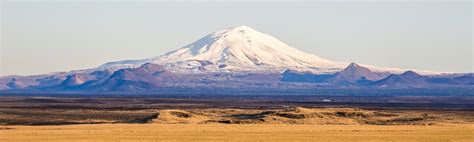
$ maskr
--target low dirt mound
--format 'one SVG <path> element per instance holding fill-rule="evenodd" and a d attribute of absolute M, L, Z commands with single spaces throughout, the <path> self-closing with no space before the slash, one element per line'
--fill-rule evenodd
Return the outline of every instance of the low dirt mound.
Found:
<path fill-rule="evenodd" d="M 188 118 L 192 117 L 192 114 L 184 112 L 176 111 L 170 111 L 169 113 L 174 116 L 182 118 Z"/>
<path fill-rule="evenodd" d="M 175 124 L 197 124 L 210 119 L 206 116 L 197 114 L 194 114 L 191 112 L 186 111 L 182 110 L 161 110 L 155 119 L 152 119 L 151 123 L 156 123 Z"/>
<path fill-rule="evenodd" d="M 160 110 L 158 115 L 150 122 L 154 123 L 177 124 L 175 123 L 196 124 L 221 123 L 222 124 L 307 124 L 330 125 L 356 125 L 360 124 L 389 125 L 401 125 L 405 124 L 414 125 L 430 125 L 439 120 L 435 115 L 411 113 L 393 112 L 387 112 L 367 110 L 352 108 L 305 108 L 297 107 L 296 108 L 269 110 L 263 110 L 229 109 L 200 109 L 178 110 Z"/>
<path fill-rule="evenodd" d="M 338 111 L 331 109 L 314 109 L 297 107 L 279 111 L 276 113 L 268 115 L 264 118 L 266 123 L 279 124 L 283 123 L 284 124 L 318 124 L 322 125 L 327 124 L 359 124 L 358 122 L 350 118 L 339 117 L 334 113 Z"/>

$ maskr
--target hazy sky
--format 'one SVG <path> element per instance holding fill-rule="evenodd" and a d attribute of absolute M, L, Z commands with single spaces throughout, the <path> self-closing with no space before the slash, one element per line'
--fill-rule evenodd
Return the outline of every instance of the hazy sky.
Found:
<path fill-rule="evenodd" d="M 9 75 L 14 74 L 27 75 L 96 67 L 106 62 L 128 59 L 141 59 L 160 55 L 188 44 L 209 33 L 233 26 L 246 25 L 274 36 L 293 47 L 331 60 L 371 64 L 384 67 L 393 67 L 452 72 L 474 72 L 473 39 L 473 5 L 471 1 L 439 1 L 435 2 L 421 1 L 348 1 L 286 2 L 282 1 L 238 2 L 187 1 L 173 2 L 144 0 L 138 1 L 117 0 L 95 1 L 79 1 L 69 0 L 65 2 L 32 0 L 14 1 L 1 0 L 1 26 L 0 75 Z"/>

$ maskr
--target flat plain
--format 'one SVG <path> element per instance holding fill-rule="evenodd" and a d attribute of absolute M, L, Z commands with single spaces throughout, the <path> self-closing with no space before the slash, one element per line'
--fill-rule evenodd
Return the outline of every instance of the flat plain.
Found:
<path fill-rule="evenodd" d="M 401 142 L 448 142 L 452 141 L 461 142 L 472 142 L 474 139 L 474 125 L 469 125 L 421 126 L 402 125 L 392 126 L 368 125 L 290 125 L 268 124 L 82 124 L 78 125 L 44 126 L 8 126 L 8 129 L 0 130 L 0 141 L 30 142 L 37 141 L 60 142 L 66 141 L 83 142 L 108 141 L 154 141 L 152 142 L 170 141 L 257 141 L 261 142 L 266 141 L 270 142 L 287 141 L 318 141 L 337 142 L 360 141 L 371 141 L 376 142 L 380 141 Z"/>
<path fill-rule="evenodd" d="M 81 97 L 43 97 L 8 96 L 0 98 L 0 142 L 22 142 L 51 141 L 56 142 L 71 141 L 84 142 L 107 141 L 252 141 L 258 142 L 263 141 L 275 142 L 282 141 L 317 141 L 338 142 L 356 141 L 423 142 L 449 142 L 453 141 L 466 142 L 474 142 L 474 114 L 472 97 L 362 97 L 348 97 L 308 96 L 304 97 L 300 96 L 276 97 L 260 96 L 213 98 L 202 97 L 198 99 L 187 97 L 162 98 L 124 97 L 101 97 L 97 98 Z M 324 102 L 320 100 L 328 98 L 332 102 Z"/>

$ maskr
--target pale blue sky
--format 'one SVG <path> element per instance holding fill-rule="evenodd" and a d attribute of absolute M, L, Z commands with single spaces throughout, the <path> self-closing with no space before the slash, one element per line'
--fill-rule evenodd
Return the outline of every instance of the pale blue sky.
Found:
<path fill-rule="evenodd" d="M 246 25 L 274 36 L 292 46 L 302 50 L 330 60 L 352 62 L 379 66 L 453 72 L 474 72 L 473 54 L 473 5 L 471 1 L 438 1 L 434 2 L 422 1 L 387 1 L 383 2 L 365 1 L 323 1 L 311 2 L 305 1 L 293 2 L 275 1 L 247 2 L 191 2 L 187 1 L 177 2 L 128 1 L 124 0 L 90 1 L 83 2 L 71 0 L 67 2 L 37 1 L 1 1 L 1 40 L 0 75 L 8 75 L 15 74 L 26 75 L 91 68 L 106 62 L 128 59 L 141 59 L 160 55 L 188 44 L 209 33 L 232 26 Z"/>

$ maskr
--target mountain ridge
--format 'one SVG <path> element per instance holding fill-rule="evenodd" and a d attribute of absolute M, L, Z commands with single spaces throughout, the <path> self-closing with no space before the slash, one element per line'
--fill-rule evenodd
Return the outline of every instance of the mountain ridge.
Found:
<path fill-rule="evenodd" d="M 183 47 L 160 56 L 139 60 L 128 60 L 109 62 L 95 68 L 31 76 L 16 76 L 0 77 L 0 90 L 11 89 L 35 89 L 47 91 L 136 91 L 147 91 L 165 87 L 239 87 L 258 86 L 290 88 L 297 87 L 302 83 L 307 83 L 302 86 L 345 87 L 415 87 L 448 86 L 460 86 L 474 84 L 474 77 L 467 75 L 447 75 L 438 73 L 413 70 L 375 67 L 370 65 L 330 61 L 311 54 L 305 53 L 282 42 L 276 38 L 246 26 L 238 26 L 214 32 Z"/>

